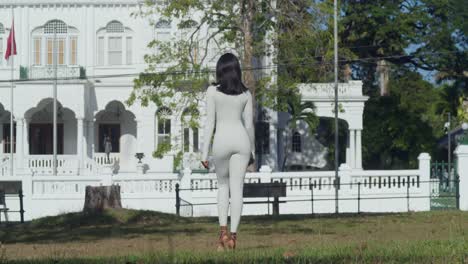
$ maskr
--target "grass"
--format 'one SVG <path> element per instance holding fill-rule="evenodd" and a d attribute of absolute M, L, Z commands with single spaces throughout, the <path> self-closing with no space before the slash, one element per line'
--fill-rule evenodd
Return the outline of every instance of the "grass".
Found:
<path fill-rule="evenodd" d="M 84 215 L 80 213 L 74 213 L 40 219 L 24 224 L 15 224 L 0 227 L 0 240 L 3 244 L 0 253 L 0 263 L 114 263 L 131 264 L 154 263 L 468 263 L 468 213 L 456 211 L 439 211 L 415 213 L 391 214 L 343 215 L 335 216 L 285 215 L 274 218 L 270 216 L 243 216 L 238 237 L 239 247 L 235 253 L 225 252 L 220 253 L 214 252 L 218 229 L 216 217 L 184 218 L 158 212 L 131 210 L 111 210 L 99 215 Z"/>

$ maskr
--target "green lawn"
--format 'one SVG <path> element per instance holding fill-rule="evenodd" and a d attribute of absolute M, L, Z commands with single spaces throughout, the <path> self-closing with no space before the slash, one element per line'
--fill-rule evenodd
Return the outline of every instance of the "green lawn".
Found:
<path fill-rule="evenodd" d="M 98 216 L 86 216 L 78 213 L 44 218 L 24 224 L 15 224 L 0 227 L 0 239 L 3 243 L 0 254 L 0 263 L 120 263 L 131 264 L 154 263 L 468 263 L 468 212 L 450 211 L 440 211 L 417 213 L 366 215 L 313 216 L 307 215 L 286 215 L 275 218 L 269 216 L 243 217 L 238 235 L 238 250 L 234 253 L 230 252 L 214 253 L 218 229 L 217 218 L 184 218 L 156 212 L 129 210 L 113 210 Z"/>

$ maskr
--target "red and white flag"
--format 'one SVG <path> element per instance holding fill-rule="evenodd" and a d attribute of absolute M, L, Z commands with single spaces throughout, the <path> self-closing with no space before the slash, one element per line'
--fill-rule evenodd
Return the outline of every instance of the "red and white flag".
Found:
<path fill-rule="evenodd" d="M 5 59 L 8 60 L 10 56 L 18 54 L 17 53 L 15 37 L 14 24 L 14 18 L 12 21 L 12 24 L 9 36 L 7 40 L 7 47 L 5 55 Z"/>

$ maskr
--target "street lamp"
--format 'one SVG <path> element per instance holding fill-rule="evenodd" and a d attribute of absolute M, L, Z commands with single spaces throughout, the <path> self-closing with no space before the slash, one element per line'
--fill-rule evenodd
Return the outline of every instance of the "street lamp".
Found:
<path fill-rule="evenodd" d="M 448 116 L 448 120 L 444 125 L 444 131 L 445 129 L 448 137 L 448 170 L 447 168 L 448 175 L 448 179 L 447 177 L 448 182 L 447 187 L 452 188 L 453 186 L 453 179 L 451 169 L 452 168 L 451 163 L 451 114 L 449 111 Z"/>

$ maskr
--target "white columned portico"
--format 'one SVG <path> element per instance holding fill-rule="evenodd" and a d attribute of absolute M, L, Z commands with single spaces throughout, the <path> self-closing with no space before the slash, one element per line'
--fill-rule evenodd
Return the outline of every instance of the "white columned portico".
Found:
<path fill-rule="evenodd" d="M 83 117 L 77 117 L 77 149 L 78 165 L 79 169 L 83 168 L 83 125 Z"/>
<path fill-rule="evenodd" d="M 360 129 L 356 130 L 356 152 L 355 168 L 358 169 L 362 169 L 362 144 L 361 135 L 362 130 L 358 130 Z"/>
<path fill-rule="evenodd" d="M 356 152 L 356 130 L 352 129 L 349 130 L 350 144 L 350 152 L 351 154 L 349 156 L 349 163 L 347 162 L 348 164 L 351 168 L 355 168 Z"/>
<path fill-rule="evenodd" d="M 22 168 L 24 164 L 23 158 L 23 135 L 24 119 L 19 117 L 16 121 L 16 168 Z"/>

